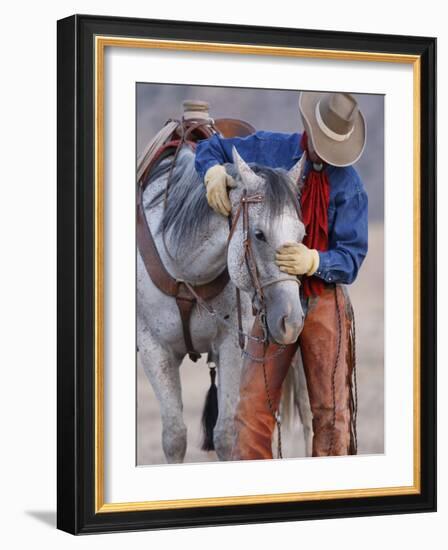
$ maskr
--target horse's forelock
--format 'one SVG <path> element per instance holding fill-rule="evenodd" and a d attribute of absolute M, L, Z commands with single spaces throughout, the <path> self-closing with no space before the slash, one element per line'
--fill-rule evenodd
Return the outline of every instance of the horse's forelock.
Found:
<path fill-rule="evenodd" d="M 264 181 L 264 187 L 263 191 L 265 198 L 267 208 L 266 209 L 267 215 L 272 219 L 293 208 L 300 213 L 299 193 L 290 178 L 287 171 L 280 168 L 276 169 L 268 167 L 254 165 L 252 168 L 254 172 L 261 176 Z"/>

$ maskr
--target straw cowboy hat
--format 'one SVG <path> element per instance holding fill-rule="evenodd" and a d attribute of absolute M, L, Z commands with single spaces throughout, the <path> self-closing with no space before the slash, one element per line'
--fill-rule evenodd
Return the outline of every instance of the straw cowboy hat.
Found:
<path fill-rule="evenodd" d="M 339 167 L 352 165 L 359 159 L 364 149 L 366 138 L 366 125 L 365 120 L 354 97 L 347 93 L 335 93 L 301 92 L 299 99 L 299 107 L 306 131 L 318 156 L 328 164 Z"/>

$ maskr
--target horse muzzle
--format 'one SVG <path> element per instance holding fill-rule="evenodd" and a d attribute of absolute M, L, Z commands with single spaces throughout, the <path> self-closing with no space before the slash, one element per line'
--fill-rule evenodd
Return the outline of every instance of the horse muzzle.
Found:
<path fill-rule="evenodd" d="M 304 314 L 301 305 L 298 291 L 296 286 L 291 288 L 281 288 L 280 286 L 272 289 L 267 297 L 266 310 L 266 318 L 270 337 L 278 344 L 286 345 L 296 342 L 302 330 L 304 322 Z"/>

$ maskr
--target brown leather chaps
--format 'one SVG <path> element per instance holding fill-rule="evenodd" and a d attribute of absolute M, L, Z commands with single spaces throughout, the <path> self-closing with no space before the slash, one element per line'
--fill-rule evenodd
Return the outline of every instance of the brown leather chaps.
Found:
<path fill-rule="evenodd" d="M 277 412 L 280 402 L 282 385 L 296 350 L 300 346 L 307 383 L 313 419 L 313 456 L 345 455 L 353 454 L 350 399 L 351 383 L 351 365 L 349 344 L 351 319 L 345 293 L 340 286 L 328 286 L 319 297 L 311 299 L 302 332 L 297 342 L 289 345 L 281 352 L 279 345 L 274 343 L 267 345 L 265 352 L 265 369 L 272 409 Z M 268 402 L 262 362 L 253 360 L 252 357 L 262 359 L 264 343 L 249 340 L 241 374 L 240 397 L 235 416 L 236 433 L 232 455 L 232 460 L 261 459 L 272 458 L 272 438 L 276 423 Z M 257 318 L 253 324 L 252 335 L 261 336 L 263 331 Z M 335 290 L 337 294 L 339 317 L 337 313 Z"/>

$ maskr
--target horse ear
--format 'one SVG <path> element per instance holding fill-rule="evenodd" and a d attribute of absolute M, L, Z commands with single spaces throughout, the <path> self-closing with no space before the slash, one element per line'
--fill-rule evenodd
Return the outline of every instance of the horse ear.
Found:
<path fill-rule="evenodd" d="M 242 158 L 239 154 L 235 146 L 233 146 L 232 151 L 233 162 L 236 167 L 237 171 L 243 182 L 249 185 L 258 183 L 259 178 L 256 174 Z"/>
<path fill-rule="evenodd" d="M 288 175 L 294 183 L 294 184 L 298 186 L 300 191 L 303 185 L 302 176 L 304 171 L 306 159 L 306 152 L 304 152 L 298 162 L 288 171 Z"/>

